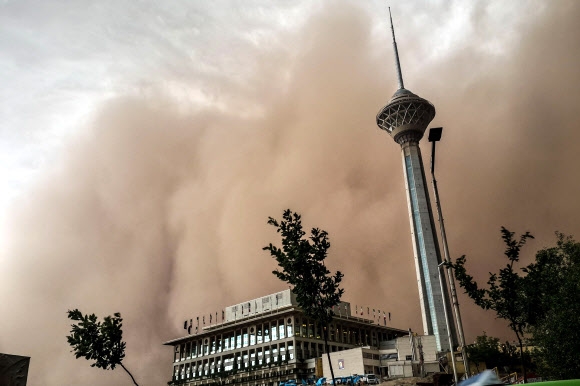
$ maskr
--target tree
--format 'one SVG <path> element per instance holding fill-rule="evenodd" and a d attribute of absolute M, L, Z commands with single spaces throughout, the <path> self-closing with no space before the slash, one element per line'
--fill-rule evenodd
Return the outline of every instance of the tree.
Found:
<path fill-rule="evenodd" d="M 580 363 L 578 356 L 580 349 L 580 244 L 569 237 L 556 231 L 557 243 L 555 247 L 545 248 L 537 252 L 535 262 L 526 267 L 527 276 L 525 282 L 530 305 L 529 310 L 530 330 L 534 347 L 533 358 L 538 367 L 538 372 L 544 377 L 550 379 L 573 379 L 580 378 Z"/>
<path fill-rule="evenodd" d="M 483 362 L 487 369 L 496 368 L 505 369 L 506 373 L 516 362 L 519 362 L 519 358 L 518 349 L 507 341 L 500 345 L 500 339 L 498 338 L 488 336 L 484 330 L 483 335 L 477 337 L 474 343 L 466 346 L 466 351 L 471 362 L 474 363 L 478 371 L 480 371 L 479 364 Z M 530 367 L 529 355 L 524 355 L 524 359 L 526 360 L 526 367 Z"/>
<path fill-rule="evenodd" d="M 525 383 L 527 379 L 523 350 L 523 342 L 524 334 L 529 324 L 529 300 L 526 295 L 524 277 L 515 272 L 514 263 L 518 262 L 521 248 L 526 244 L 526 240 L 534 237 L 528 232 L 522 234 L 518 241 L 514 239 L 514 234 L 502 226 L 501 231 L 503 240 L 506 246 L 504 254 L 509 259 L 506 267 L 500 269 L 498 274 L 491 272 L 487 283 L 489 288 L 480 288 L 472 276 L 468 274 L 465 268 L 466 257 L 464 255 L 457 259 L 455 263 L 448 263 L 454 270 L 456 279 L 469 297 L 480 307 L 486 310 L 490 309 L 496 312 L 497 317 L 507 321 L 510 328 L 515 334 L 519 344 L 520 352 L 520 357 Z"/>
<path fill-rule="evenodd" d="M 471 363 L 474 363 L 479 373 L 479 364 L 483 362 L 487 368 L 492 368 L 498 366 L 501 355 L 500 348 L 500 340 L 497 338 L 487 336 L 485 330 L 482 335 L 477 337 L 475 343 L 466 346 L 467 355 Z"/>
<path fill-rule="evenodd" d="M 344 290 L 338 287 L 344 275 L 338 270 L 333 276 L 324 264 L 330 245 L 327 232 L 316 228 L 312 229 L 309 237 L 305 238 L 306 234 L 303 229 L 300 215 L 288 209 L 283 212 L 283 218 L 280 222 L 269 216 L 268 224 L 275 226 L 282 237 L 282 249 L 270 244 L 262 249 L 269 251 L 271 256 L 276 259 L 281 270 L 276 270 L 272 273 L 283 281 L 291 285 L 298 304 L 306 316 L 318 322 L 322 327 L 325 346 L 331 373 L 334 385 L 334 374 L 328 344 L 328 329 L 334 315 L 332 308 L 338 305 Z"/>
<path fill-rule="evenodd" d="M 126 343 L 122 341 L 122 319 L 120 313 L 115 313 L 113 317 L 109 316 L 105 317 L 103 322 L 97 321 L 96 314 L 84 315 L 77 309 L 68 311 L 68 318 L 78 323 L 72 324 L 71 335 L 67 336 L 67 341 L 72 348 L 76 358 L 84 357 L 88 360 L 95 360 L 90 366 L 100 368 L 113 370 L 118 365 L 122 367 L 129 375 L 133 381 L 134 385 L 138 386 L 133 376 L 122 363 L 125 356 L 125 351 Z"/>

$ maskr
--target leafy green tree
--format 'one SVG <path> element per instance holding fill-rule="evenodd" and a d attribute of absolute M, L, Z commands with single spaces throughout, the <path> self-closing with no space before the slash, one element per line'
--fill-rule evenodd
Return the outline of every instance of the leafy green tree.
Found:
<path fill-rule="evenodd" d="M 508 341 L 507 341 L 501 345 L 501 352 L 502 356 L 506 359 L 505 367 L 506 366 L 511 370 L 515 363 L 520 361 L 519 360 L 519 356 L 518 351 L 519 351 L 517 347 L 513 345 Z"/>
<path fill-rule="evenodd" d="M 332 377 L 334 382 L 334 375 L 328 342 L 328 327 L 334 316 L 332 308 L 338 305 L 344 290 L 338 287 L 344 275 L 338 270 L 333 276 L 324 264 L 330 245 L 327 232 L 314 227 L 307 239 L 302 226 L 300 215 L 288 209 L 283 212 L 283 217 L 281 222 L 269 216 L 268 224 L 276 227 L 282 238 L 282 249 L 270 244 L 262 249 L 269 251 L 272 257 L 276 259 L 281 270 L 276 270 L 272 273 L 283 281 L 291 285 L 298 304 L 307 316 L 318 322 L 322 327 L 325 346 Z"/>
<path fill-rule="evenodd" d="M 530 330 L 534 347 L 533 358 L 538 367 L 538 372 L 544 377 L 550 379 L 573 379 L 580 378 L 580 361 L 577 357 L 580 353 L 580 244 L 568 236 L 556 232 L 557 238 L 557 246 L 549 248 L 545 248 L 537 252 L 535 262 L 526 267 L 526 292 L 529 298 L 529 310 Z"/>
<path fill-rule="evenodd" d="M 484 330 L 483 335 L 477 337 L 475 343 L 466 346 L 466 349 L 469 360 L 476 365 L 478 372 L 480 371 L 479 366 L 480 363 L 485 363 L 486 368 L 490 368 L 497 367 L 499 364 L 501 355 L 500 348 L 500 340 L 497 338 L 488 336 Z"/>
<path fill-rule="evenodd" d="M 519 261 L 520 251 L 528 239 L 533 238 L 529 231 L 520 236 L 519 240 L 514 239 L 514 234 L 502 226 L 501 231 L 503 240 L 506 246 L 504 253 L 508 260 L 506 267 L 500 269 L 498 273 L 490 273 L 487 288 L 480 288 L 472 276 L 467 273 L 465 266 L 466 259 L 465 254 L 457 259 L 455 263 L 448 263 L 454 270 L 456 279 L 469 297 L 481 308 L 495 311 L 497 317 L 506 320 L 510 328 L 515 334 L 519 344 L 520 352 L 520 358 L 525 382 L 527 382 L 527 377 L 523 351 L 523 344 L 524 334 L 529 324 L 529 300 L 525 292 L 526 283 L 524 281 L 524 277 L 519 275 L 513 265 Z"/>
<path fill-rule="evenodd" d="M 113 370 L 118 365 L 122 367 L 129 375 L 133 381 L 134 385 L 138 386 L 133 376 L 122 363 L 125 356 L 126 343 L 122 341 L 122 319 L 120 313 L 115 313 L 113 317 L 109 316 L 105 317 L 103 322 L 97 321 L 96 314 L 84 315 L 77 309 L 68 311 L 68 318 L 78 323 L 71 325 L 71 335 L 67 336 L 67 341 L 72 348 L 76 358 L 85 357 L 85 359 L 95 361 L 90 366 L 100 368 Z"/>

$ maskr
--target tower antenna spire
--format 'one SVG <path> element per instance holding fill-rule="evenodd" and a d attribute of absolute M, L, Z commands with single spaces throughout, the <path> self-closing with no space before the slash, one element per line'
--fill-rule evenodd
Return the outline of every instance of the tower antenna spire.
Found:
<path fill-rule="evenodd" d="M 396 40 L 395 39 L 395 34 L 393 24 L 390 7 L 388 7 L 391 27 L 392 32 L 393 44 L 394 51 L 398 77 L 399 89 L 404 89 L 404 86 L 402 74 L 399 58 Z"/>

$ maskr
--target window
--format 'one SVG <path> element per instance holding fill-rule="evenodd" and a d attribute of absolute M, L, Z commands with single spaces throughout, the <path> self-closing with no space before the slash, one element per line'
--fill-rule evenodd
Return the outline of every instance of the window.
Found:
<path fill-rule="evenodd" d="M 224 367 L 225 371 L 231 371 L 233 368 L 233 358 L 231 357 L 229 357 L 224 360 Z"/>
<path fill-rule="evenodd" d="M 271 324 L 271 337 L 272 341 L 274 341 L 278 339 L 277 328 L 276 324 L 277 324 L 274 320 Z"/>
<path fill-rule="evenodd" d="M 244 330 L 243 328 L 243 347 L 247 347 L 249 343 L 249 339 L 248 330 L 246 327 Z"/>
<path fill-rule="evenodd" d="M 278 334 L 280 339 L 283 339 L 285 336 L 285 329 L 284 320 L 282 319 L 283 320 L 279 320 L 278 325 Z"/>
<path fill-rule="evenodd" d="M 287 323 L 287 332 L 286 336 L 288 337 L 292 337 L 293 336 L 292 319 L 290 318 L 288 318 Z"/>

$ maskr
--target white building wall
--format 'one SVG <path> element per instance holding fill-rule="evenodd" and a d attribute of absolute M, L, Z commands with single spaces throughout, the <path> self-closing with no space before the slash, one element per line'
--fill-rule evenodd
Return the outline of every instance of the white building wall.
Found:
<path fill-rule="evenodd" d="M 364 374 L 364 365 L 362 348 L 356 348 L 352 349 L 330 353 L 330 355 L 335 377 L 342 377 L 356 374 L 360 375 Z M 322 354 L 322 364 L 324 377 L 331 380 L 331 374 L 327 354 Z"/>
<path fill-rule="evenodd" d="M 389 364 L 388 369 L 389 378 L 390 377 L 410 377 L 414 376 L 412 363 L 408 362 L 406 363 L 399 363 Z"/>
<path fill-rule="evenodd" d="M 290 289 L 288 289 L 280 292 L 234 305 L 225 308 L 225 321 L 229 322 L 266 312 L 271 312 L 281 308 L 293 305 L 296 305 L 295 298 Z"/>
<path fill-rule="evenodd" d="M 295 295 L 289 289 L 283 291 L 240 303 L 235 305 L 229 306 L 225 308 L 225 321 L 229 322 L 238 320 L 263 313 L 272 312 L 278 309 L 290 306 L 297 306 Z M 338 306 L 334 308 L 335 315 L 352 317 L 350 303 L 346 302 L 341 302 Z"/>
<path fill-rule="evenodd" d="M 437 345 L 436 340 L 434 335 L 429 335 L 425 336 L 420 336 L 415 339 L 415 344 L 417 348 L 417 352 L 419 352 L 418 347 L 420 341 L 422 345 L 423 357 L 425 362 L 434 361 L 438 361 L 437 354 L 438 350 L 437 349 Z"/>

